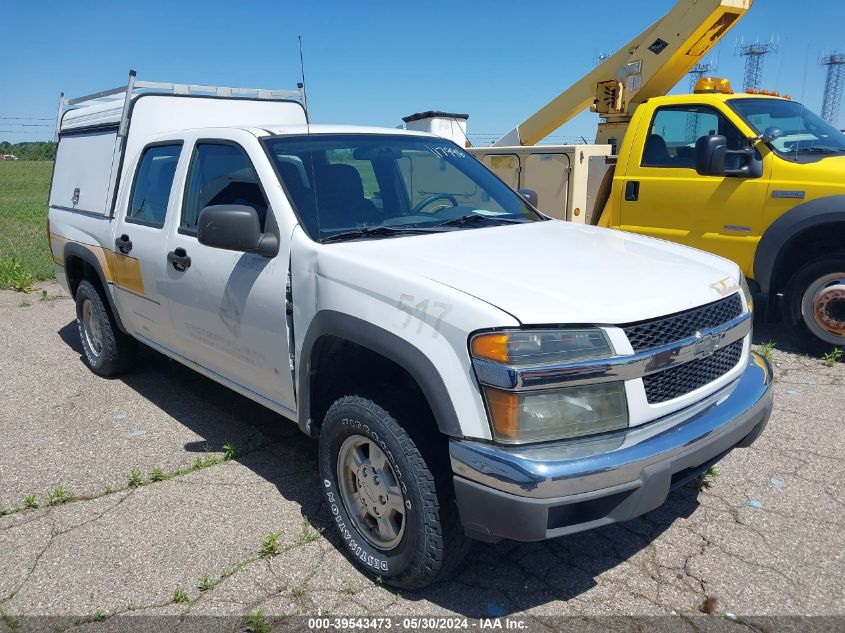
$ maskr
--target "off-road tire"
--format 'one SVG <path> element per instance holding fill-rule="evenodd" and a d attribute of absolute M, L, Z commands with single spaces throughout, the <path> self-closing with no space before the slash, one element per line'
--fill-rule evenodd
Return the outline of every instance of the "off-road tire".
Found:
<path fill-rule="evenodd" d="M 83 353 L 86 363 L 95 374 L 105 377 L 111 377 L 130 369 L 136 361 L 138 346 L 137 341 L 120 330 L 103 294 L 102 290 L 86 279 L 79 283 L 75 294 L 77 321 Z M 83 321 L 83 312 L 86 301 L 91 303 L 91 317 L 97 321 L 101 335 L 101 350 L 99 354 L 93 349 L 84 330 Z"/>
<path fill-rule="evenodd" d="M 381 577 L 386 584 L 403 588 L 419 588 L 445 578 L 459 566 L 469 549 L 471 542 L 465 535 L 457 512 L 448 460 L 444 463 L 433 452 L 417 445 L 411 436 L 389 412 L 371 400 L 357 396 L 346 396 L 335 401 L 326 414 L 321 430 L 319 452 L 319 464 L 322 485 L 332 520 L 339 530 L 347 553 L 361 569 Z M 406 509 L 404 534 L 398 544 L 387 552 L 370 544 L 350 517 L 341 493 L 338 471 L 338 457 L 342 444 L 352 435 L 363 436 L 379 445 L 396 474 L 396 479 L 403 491 Z M 432 420 L 430 433 L 437 433 Z"/>
<path fill-rule="evenodd" d="M 782 318 L 795 344 L 807 352 L 817 355 L 832 350 L 835 345 L 845 349 L 845 336 L 841 342 L 833 340 L 826 341 L 815 334 L 807 324 L 807 319 L 813 319 L 813 316 L 801 308 L 805 293 L 812 284 L 826 275 L 833 273 L 841 273 L 845 271 L 845 252 L 834 252 L 804 265 L 795 272 L 785 288 L 782 306 Z"/>

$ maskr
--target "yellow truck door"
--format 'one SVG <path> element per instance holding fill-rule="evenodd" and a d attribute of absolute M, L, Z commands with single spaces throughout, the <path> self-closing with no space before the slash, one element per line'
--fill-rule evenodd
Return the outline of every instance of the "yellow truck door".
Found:
<path fill-rule="evenodd" d="M 635 130 L 629 129 L 634 135 L 624 174 L 616 191 L 619 208 L 619 228 L 681 243 L 717 254 L 737 262 L 748 276 L 752 273 L 754 252 L 762 231 L 762 211 L 768 184 L 769 161 L 764 161 L 763 177 L 700 176 L 695 169 L 695 143 L 698 138 L 710 134 L 725 135 L 729 149 L 740 149 L 746 146 L 750 133 L 739 129 L 715 104 L 690 104 L 653 105 Z M 648 108 L 650 104 L 645 104 L 639 108 Z"/>

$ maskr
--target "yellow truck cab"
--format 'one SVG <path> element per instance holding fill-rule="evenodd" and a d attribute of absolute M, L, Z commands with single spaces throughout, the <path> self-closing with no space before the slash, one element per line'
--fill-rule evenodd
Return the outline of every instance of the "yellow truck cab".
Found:
<path fill-rule="evenodd" d="M 771 92 L 734 94 L 726 80 L 705 79 L 698 83 L 695 94 L 655 97 L 637 106 L 620 146 L 608 193 L 598 198 L 590 218 L 592 223 L 685 244 L 731 259 L 740 265 L 770 318 L 780 310 L 785 322 L 808 348 L 825 348 L 845 345 L 845 136 L 801 104 Z"/>

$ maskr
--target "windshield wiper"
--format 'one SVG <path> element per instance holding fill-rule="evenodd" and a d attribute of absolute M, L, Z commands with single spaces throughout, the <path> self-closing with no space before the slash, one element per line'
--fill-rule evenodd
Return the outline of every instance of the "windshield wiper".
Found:
<path fill-rule="evenodd" d="M 327 243 L 351 240 L 366 237 L 390 237 L 401 234 L 417 234 L 435 232 L 441 232 L 436 229 L 423 227 L 403 227 L 375 226 L 373 227 L 363 227 L 356 229 L 340 232 L 321 238 L 321 243 Z"/>
<path fill-rule="evenodd" d="M 435 224 L 434 227 L 457 227 L 472 224 L 491 222 L 497 222 L 509 224 L 524 223 L 527 221 L 510 218 L 504 218 L 497 216 L 489 216 L 475 213 L 461 216 Z"/>
<path fill-rule="evenodd" d="M 837 149 L 820 147 L 799 147 L 792 150 L 793 152 L 798 153 L 815 153 L 832 154 L 836 154 L 843 153 L 845 150 L 841 149 Z"/>

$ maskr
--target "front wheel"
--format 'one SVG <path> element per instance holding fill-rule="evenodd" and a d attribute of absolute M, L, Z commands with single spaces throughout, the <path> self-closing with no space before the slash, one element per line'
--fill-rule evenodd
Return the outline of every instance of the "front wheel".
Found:
<path fill-rule="evenodd" d="M 845 348 L 845 253 L 834 253 L 828 257 L 808 264 L 798 270 L 787 285 L 784 295 L 784 320 L 801 344 L 807 349 L 814 352 L 829 351 L 831 347 Z"/>
<path fill-rule="evenodd" d="M 450 487 L 451 477 L 433 464 L 437 461 L 430 457 L 428 463 L 410 436 L 389 413 L 371 400 L 355 396 L 347 396 L 336 401 L 327 413 L 321 430 L 319 460 L 322 483 L 332 517 L 351 556 L 360 568 L 382 577 L 386 583 L 403 588 L 419 588 L 441 579 L 461 562 L 469 546 L 469 539 L 464 535 Z"/>

